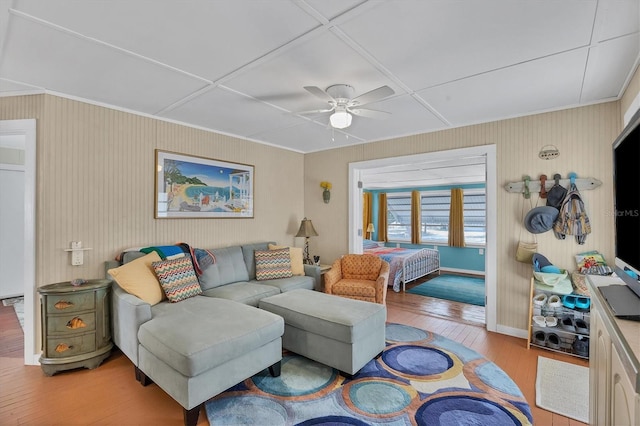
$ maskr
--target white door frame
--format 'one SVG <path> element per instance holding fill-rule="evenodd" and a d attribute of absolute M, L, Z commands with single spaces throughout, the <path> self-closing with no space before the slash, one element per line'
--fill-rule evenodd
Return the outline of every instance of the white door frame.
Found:
<path fill-rule="evenodd" d="M 35 219 L 36 197 L 36 119 L 23 119 L 21 120 L 0 120 L 0 135 L 23 135 L 25 139 L 25 167 L 24 182 L 25 186 L 24 201 L 24 319 L 24 364 L 29 365 L 39 365 L 40 350 L 36 350 L 35 333 L 35 326 L 37 318 L 37 304 L 35 276 Z"/>
<path fill-rule="evenodd" d="M 361 171 L 367 169 L 407 164 L 413 162 L 421 162 L 429 160 L 443 160 L 463 156 L 486 156 L 486 217 L 487 237 L 485 255 L 485 289 L 486 293 L 485 316 L 486 330 L 497 332 L 497 250 L 496 246 L 497 234 L 497 172 L 496 145 L 484 145 L 474 147 L 424 153 L 398 157 L 394 157 L 350 163 L 349 168 L 349 253 L 361 253 L 363 236 L 362 223 L 362 188 L 358 187 Z"/>

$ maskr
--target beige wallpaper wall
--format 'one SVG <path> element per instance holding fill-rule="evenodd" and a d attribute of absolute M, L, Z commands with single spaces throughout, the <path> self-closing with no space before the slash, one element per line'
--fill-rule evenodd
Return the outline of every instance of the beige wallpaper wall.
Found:
<path fill-rule="evenodd" d="M 611 143 L 621 129 L 621 103 L 630 104 L 640 89 L 640 78 L 637 72 L 622 101 L 460 128 L 303 155 L 243 140 L 49 95 L 37 95 L 0 98 L 0 119 L 37 118 L 37 243 L 36 282 L 37 286 L 79 277 L 101 277 L 103 263 L 125 247 L 183 241 L 196 246 L 219 247 L 238 243 L 270 240 L 301 246 L 304 242 L 293 237 L 303 216 L 312 218 L 319 236 L 311 239 L 311 253 L 321 255 L 323 263 L 329 263 L 347 251 L 348 207 L 347 177 L 350 162 L 489 144 L 497 145 L 498 209 L 498 325 L 525 329 L 529 267 L 513 260 L 513 251 L 518 237 L 520 196 L 501 190 L 506 182 L 520 180 L 522 174 L 532 175 L 575 172 L 580 176 L 592 176 L 604 182 L 601 188 L 583 193 L 594 230 L 582 247 L 572 240 L 558 241 L 550 233 L 539 236 L 540 250 L 556 264 L 570 269 L 573 265 L 573 255 L 582 250 L 598 249 L 609 259 L 613 254 L 611 203 Z M 155 148 L 255 165 L 256 219 L 203 219 L 157 220 L 153 218 L 154 152 Z M 85 265 L 70 267 L 68 254 L 62 250 L 74 239 L 93 249 L 85 257 Z M 537 152 L 546 144 L 556 145 L 562 154 L 550 162 L 538 159 Z M 323 203 L 319 181 L 332 181 L 331 203 Z"/>
<path fill-rule="evenodd" d="M 572 237 L 564 241 L 557 240 L 550 232 L 538 237 L 540 251 L 554 263 L 564 268 L 574 269 L 573 256 L 578 252 L 595 249 L 604 253 L 607 259 L 612 259 L 613 251 L 611 144 L 620 131 L 620 110 L 618 101 L 598 105 L 530 116 L 339 149 L 305 155 L 305 214 L 312 218 L 319 235 L 311 241 L 312 252 L 320 255 L 326 264 L 348 251 L 348 193 L 347 184 L 349 163 L 374 159 L 490 144 L 495 144 L 497 151 L 498 211 L 497 264 L 498 325 L 520 329 L 526 329 L 530 266 L 514 261 L 514 255 L 520 229 L 520 212 L 522 197 L 502 189 L 507 182 L 519 181 L 524 173 L 536 177 L 543 173 L 549 176 L 557 172 L 564 176 L 573 171 L 579 176 L 597 178 L 603 182 L 600 188 L 582 193 L 593 229 L 585 244 L 579 246 Z M 562 154 L 555 160 L 542 160 L 537 157 L 543 145 L 554 144 Z M 323 179 L 333 182 L 331 204 L 322 203 L 320 183 Z"/>
<path fill-rule="evenodd" d="M 293 238 L 303 217 L 303 155 L 243 140 L 49 95 L 0 98 L 0 119 L 37 118 L 37 243 L 36 282 L 38 286 L 80 277 L 99 278 L 103 276 L 103 263 L 126 247 L 183 242 L 199 247 L 213 248 L 248 242 L 272 240 L 285 244 L 302 246 L 303 240 Z M 154 152 L 156 148 L 165 150 L 255 165 L 255 219 L 154 219 Z M 86 252 L 83 266 L 71 266 L 69 254 L 63 251 L 71 241 L 81 241 L 93 250 Z"/>

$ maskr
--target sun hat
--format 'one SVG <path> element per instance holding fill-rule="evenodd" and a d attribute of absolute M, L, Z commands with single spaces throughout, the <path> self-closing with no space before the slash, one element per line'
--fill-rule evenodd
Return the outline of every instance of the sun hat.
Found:
<path fill-rule="evenodd" d="M 567 193 L 567 189 L 563 187 L 558 185 L 559 186 L 553 186 L 547 193 L 547 201 L 546 205 L 557 209 L 561 206 L 564 199 Z"/>
<path fill-rule="evenodd" d="M 558 208 L 547 206 L 540 206 L 532 209 L 528 212 L 524 219 L 524 226 L 530 233 L 537 234 L 546 232 L 552 229 L 555 222 L 558 216 L 559 212 Z"/>
<path fill-rule="evenodd" d="M 568 191 L 568 190 L 560 185 L 559 182 L 561 176 L 559 174 L 555 174 L 554 177 L 555 183 L 551 189 L 547 193 L 547 200 L 546 205 L 559 209 Z"/>

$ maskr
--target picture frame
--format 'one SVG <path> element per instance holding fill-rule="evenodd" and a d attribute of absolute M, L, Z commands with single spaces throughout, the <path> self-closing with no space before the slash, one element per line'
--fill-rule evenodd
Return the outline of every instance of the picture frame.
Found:
<path fill-rule="evenodd" d="M 156 149 L 155 154 L 155 219 L 174 218 L 254 218 L 254 166 Z"/>

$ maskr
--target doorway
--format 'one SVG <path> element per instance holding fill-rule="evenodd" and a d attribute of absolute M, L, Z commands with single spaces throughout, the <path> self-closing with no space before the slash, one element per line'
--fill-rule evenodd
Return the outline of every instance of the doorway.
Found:
<path fill-rule="evenodd" d="M 419 164 L 437 161 L 446 161 L 472 157 L 483 157 L 485 161 L 486 205 L 486 246 L 484 263 L 486 300 L 485 309 L 485 320 L 487 331 L 497 331 L 497 288 L 496 284 L 497 256 L 496 242 L 497 236 L 497 222 L 496 218 L 497 206 L 496 148 L 494 144 L 482 146 L 388 158 L 353 163 L 349 164 L 349 253 L 362 253 L 363 234 L 362 213 L 362 177 L 370 170 L 389 167 L 410 167 Z"/>
<path fill-rule="evenodd" d="M 0 193 L 2 197 L 0 204 L 0 272 L 0 299 L 7 299 L 24 295 L 24 218 L 24 163 L 23 159 L 24 147 L 24 135 L 12 136 L 0 135 L 0 151 L 6 155 L 0 155 Z M 8 153 L 14 153 L 13 158 L 9 158 Z"/>
<path fill-rule="evenodd" d="M 15 274 L 21 275 L 21 290 L 12 289 L 13 292 L 18 291 L 24 295 L 24 364 L 29 365 L 38 365 L 39 354 L 36 350 L 35 329 L 37 311 L 36 307 L 37 301 L 35 279 L 35 218 L 36 172 L 36 119 L 25 119 L 23 120 L 0 120 L 0 141 L 6 141 L 6 145 L 17 144 L 14 148 L 3 148 L 21 151 L 22 165 L 3 166 L 3 171 L 8 169 L 7 173 L 11 174 L 12 184 L 22 186 L 10 189 L 16 194 L 20 192 L 23 198 L 18 202 L 22 203 L 22 209 L 17 206 L 7 207 L 6 203 L 13 201 L 6 198 L 2 200 L 4 210 L 8 211 L 13 208 L 21 210 L 21 216 L 14 226 L 22 228 L 10 233 L 5 237 L 3 227 L 2 244 L 8 243 L 12 250 L 17 250 L 22 252 L 14 254 L 22 267 Z M 21 171 L 20 175 L 13 174 L 17 171 Z M 5 155 L 9 155 L 7 151 L 3 151 Z M 20 242 L 15 240 L 21 238 Z"/>

